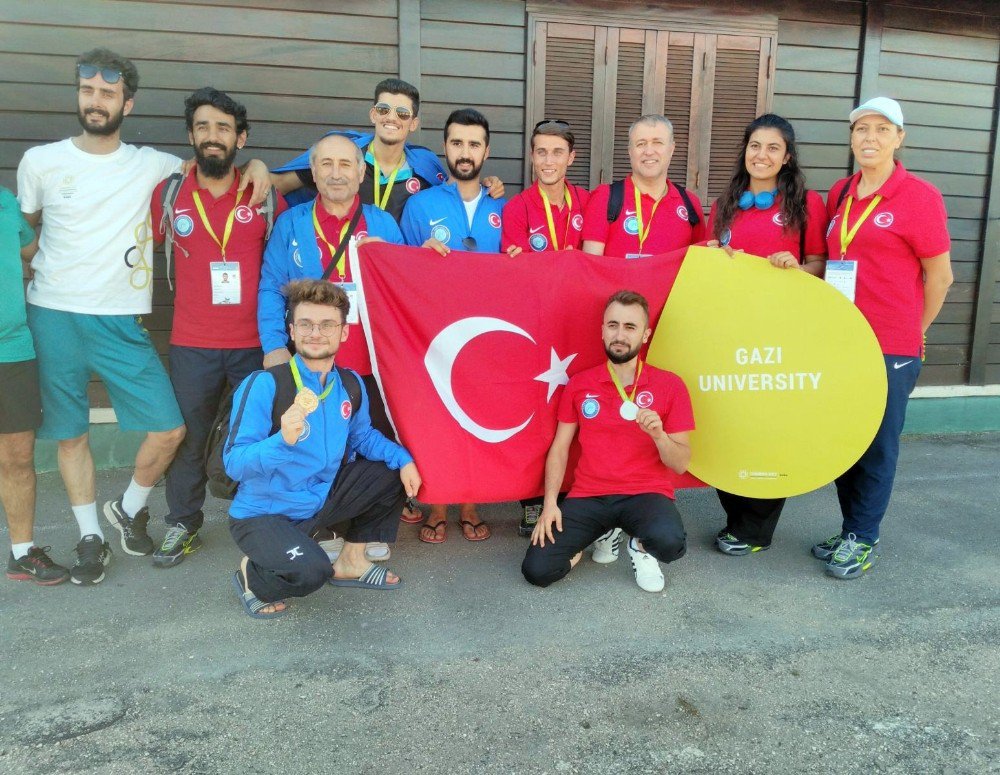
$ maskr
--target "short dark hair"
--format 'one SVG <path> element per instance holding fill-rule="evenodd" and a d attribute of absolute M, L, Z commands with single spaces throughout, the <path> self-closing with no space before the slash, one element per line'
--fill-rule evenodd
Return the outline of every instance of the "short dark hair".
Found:
<path fill-rule="evenodd" d="M 282 292 L 286 298 L 289 312 L 289 320 L 293 322 L 296 309 L 302 302 L 334 307 L 340 310 L 342 322 L 347 322 L 350 306 L 350 302 L 346 292 L 338 285 L 324 280 L 310 279 L 303 279 L 289 282 L 282 288 Z"/>
<path fill-rule="evenodd" d="M 377 103 L 380 94 L 386 93 L 390 94 L 407 96 L 413 104 L 413 115 L 415 116 L 419 114 L 420 100 L 419 92 L 416 87 L 409 83 L 397 78 L 388 78 L 381 81 L 376 85 L 374 93 L 373 102 Z"/>
<path fill-rule="evenodd" d="M 139 76 L 136 68 L 132 61 L 105 48 L 96 48 L 82 54 L 76 61 L 74 69 L 80 65 L 93 65 L 103 69 L 111 69 L 119 71 L 122 75 L 124 96 L 126 100 L 131 99 L 137 91 L 139 86 Z M 79 86 L 79 75 L 77 74 L 77 83 Z"/>
<path fill-rule="evenodd" d="M 534 140 L 538 135 L 554 136 L 565 140 L 568 144 L 570 152 L 575 149 L 575 137 L 568 123 L 560 120 L 544 120 L 536 124 L 530 138 L 530 148 L 534 150 Z"/>
<path fill-rule="evenodd" d="M 457 124 L 467 126 L 481 126 L 485 130 L 486 140 L 486 144 L 489 145 L 490 137 L 490 133 L 489 124 L 485 116 L 477 110 L 470 108 L 455 109 L 449 116 L 444 127 L 444 140 L 447 141 L 449 127 L 453 124 Z"/>
<path fill-rule="evenodd" d="M 604 311 L 606 313 L 609 307 L 616 303 L 626 306 L 640 306 L 644 313 L 648 324 L 650 317 L 648 302 L 645 297 L 638 293 L 633 291 L 623 289 L 616 292 L 609 298 L 605 306 Z"/>
<path fill-rule="evenodd" d="M 185 99 L 185 121 L 188 131 L 193 131 L 193 119 L 195 111 L 201 106 L 209 105 L 234 118 L 237 134 L 247 132 L 249 128 L 245 106 L 233 99 L 227 94 L 212 87 L 205 86 L 197 90 Z"/>

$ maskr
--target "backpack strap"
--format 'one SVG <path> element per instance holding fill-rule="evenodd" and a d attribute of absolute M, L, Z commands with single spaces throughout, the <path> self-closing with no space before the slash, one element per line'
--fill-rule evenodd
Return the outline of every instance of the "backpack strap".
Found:
<path fill-rule="evenodd" d="M 174 236 L 173 226 L 174 214 L 174 208 L 185 176 L 180 172 L 172 174 L 166 179 L 167 183 L 161 191 L 161 205 L 162 213 L 160 229 L 164 234 L 164 247 L 166 262 L 166 275 L 170 289 L 173 290 L 170 271 Z"/>
<path fill-rule="evenodd" d="M 607 211 L 607 219 L 608 223 L 614 223 L 618 218 L 621 213 L 624 202 L 624 195 L 625 181 L 623 179 L 611 182 L 610 187 Z"/>
<path fill-rule="evenodd" d="M 850 187 L 851 178 L 853 178 L 853 174 L 850 179 L 849 177 L 838 194 L 837 205 L 837 211 L 846 198 Z"/>
<path fill-rule="evenodd" d="M 687 211 L 688 215 L 688 222 L 692 228 L 697 226 L 700 222 L 700 214 L 693 206 L 689 195 L 685 187 L 675 183 L 675 185 Z"/>
<path fill-rule="evenodd" d="M 294 402 L 296 390 L 290 366 L 287 362 L 272 367 L 267 370 L 275 380 L 275 395 L 272 407 L 272 423 L 271 436 L 281 428 L 281 417 Z"/>
<path fill-rule="evenodd" d="M 344 253 L 358 225 L 363 213 L 364 204 L 359 202 L 354 214 L 350 221 L 346 230 L 335 250 L 327 267 L 324 271 L 321 280 L 328 280 Z"/>
<path fill-rule="evenodd" d="M 233 447 L 245 408 L 248 397 L 254 381 L 263 371 L 257 370 L 250 375 L 236 412 L 232 419 L 225 445 L 225 452 L 228 454 Z"/>
<path fill-rule="evenodd" d="M 808 216 L 807 214 L 800 229 L 799 242 L 799 259 L 800 265 L 804 263 L 805 259 L 805 252 L 806 232 L 808 224 Z"/>
<path fill-rule="evenodd" d="M 274 223 L 277 206 L 277 192 L 272 185 L 269 189 L 264 201 L 258 209 L 259 214 L 263 215 L 266 222 L 265 241 L 266 243 L 270 238 Z"/>
<path fill-rule="evenodd" d="M 340 366 L 336 366 L 336 370 L 343 384 L 349 395 L 352 407 L 352 420 L 360 409 L 361 403 L 361 386 L 359 380 L 354 372 L 346 368 Z M 345 442 L 345 449 L 340 469 L 341 470 L 347 465 L 350 460 L 351 453 L 350 444 Z"/>

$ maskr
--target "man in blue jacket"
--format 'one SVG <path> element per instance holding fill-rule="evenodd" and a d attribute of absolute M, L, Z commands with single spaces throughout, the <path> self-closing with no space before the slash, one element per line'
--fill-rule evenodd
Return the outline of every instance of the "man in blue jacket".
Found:
<path fill-rule="evenodd" d="M 356 409 L 344 380 L 358 376 L 349 372 L 342 376 L 334 364 L 341 344 L 348 340 L 350 303 L 344 290 L 333 283 L 299 279 L 285 288 L 290 310 L 290 332 L 297 352 L 289 364 L 296 396 L 287 408 L 275 405 L 281 375 L 274 370 L 249 376 L 234 395 L 234 411 L 232 444 L 227 444 L 223 457 L 227 473 L 240 484 L 230 510 L 230 532 L 245 555 L 233 579 L 246 613 L 256 618 L 273 618 L 287 611 L 283 598 L 309 595 L 328 581 L 333 585 L 383 589 L 397 589 L 402 581 L 388 570 L 365 559 L 365 542 L 394 542 L 404 497 L 416 496 L 422 481 L 410 454 L 372 427 L 363 390 Z M 326 551 L 310 536 L 347 521 L 344 547 L 332 565 Z"/>

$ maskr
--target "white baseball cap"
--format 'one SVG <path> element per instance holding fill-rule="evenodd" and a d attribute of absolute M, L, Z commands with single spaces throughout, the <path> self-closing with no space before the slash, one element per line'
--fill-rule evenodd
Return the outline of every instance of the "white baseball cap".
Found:
<path fill-rule="evenodd" d="M 900 128 L 904 128 L 904 121 L 901 107 L 898 102 L 890 98 L 881 96 L 869 99 L 850 112 L 848 121 L 852 124 L 865 115 L 876 114 L 881 115 Z"/>

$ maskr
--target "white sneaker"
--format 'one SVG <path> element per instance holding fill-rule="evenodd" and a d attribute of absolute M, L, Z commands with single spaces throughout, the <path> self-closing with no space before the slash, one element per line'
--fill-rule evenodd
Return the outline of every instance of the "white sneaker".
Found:
<path fill-rule="evenodd" d="M 619 551 L 624 535 L 620 528 L 615 528 L 603 535 L 593 543 L 593 553 L 592 557 L 595 562 L 602 564 L 607 564 L 615 562 L 618 557 Z"/>
<path fill-rule="evenodd" d="M 387 543 L 381 542 L 368 542 L 365 547 L 365 558 L 371 562 L 384 562 L 391 558 L 391 550 Z"/>
<path fill-rule="evenodd" d="M 333 538 L 318 542 L 319 546 L 326 552 L 331 564 L 335 562 L 343 549 L 344 543 L 344 537 L 334 536 Z"/>
<path fill-rule="evenodd" d="M 665 581 L 658 561 L 651 555 L 637 548 L 635 537 L 628 541 L 627 548 L 631 561 L 637 585 L 643 590 L 649 592 L 659 592 L 664 589 Z"/>

